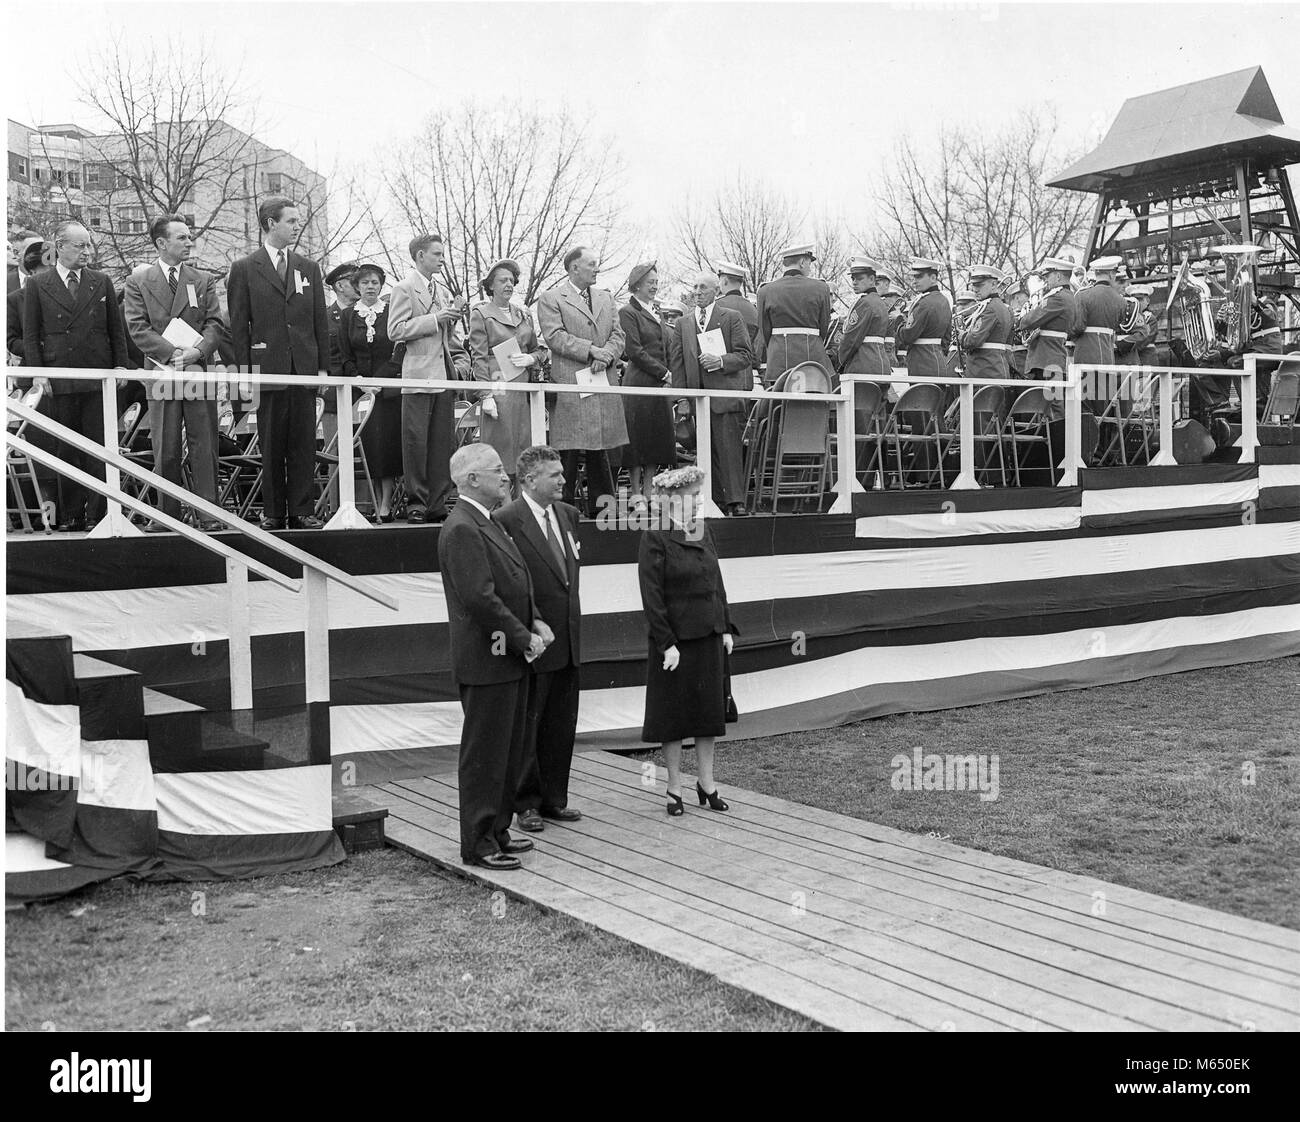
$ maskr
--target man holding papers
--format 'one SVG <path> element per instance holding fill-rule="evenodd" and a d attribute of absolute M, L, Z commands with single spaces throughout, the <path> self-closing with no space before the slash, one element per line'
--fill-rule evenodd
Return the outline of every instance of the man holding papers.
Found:
<path fill-rule="evenodd" d="M 159 258 L 151 265 L 130 275 L 125 284 L 125 316 L 128 333 L 143 354 L 147 369 L 168 368 L 175 372 L 173 379 L 148 385 L 151 434 L 155 457 L 154 470 L 172 483 L 183 483 L 182 430 L 186 433 L 194 493 L 216 503 L 218 454 L 217 385 L 188 384 L 182 370 L 204 370 L 216 351 L 223 327 L 218 296 L 210 276 L 187 265 L 195 241 L 187 224 L 175 214 L 156 218 L 149 230 Z M 181 502 L 168 496 L 159 496 L 158 507 L 173 517 L 180 518 Z M 149 533 L 166 531 L 163 525 L 151 521 L 144 527 Z M 203 530 L 221 529 L 219 521 L 201 521 Z"/>
<path fill-rule="evenodd" d="M 537 313 L 543 339 L 552 354 L 551 379 L 557 384 L 593 386 L 613 384 L 609 371 L 623 354 L 625 339 L 611 293 L 593 285 L 600 268 L 595 254 L 587 247 L 574 247 L 563 258 L 568 279 L 538 296 Z M 628 442 L 624 407 L 617 394 L 586 393 L 559 394 L 551 419 L 549 445 L 561 453 L 565 478 L 564 501 L 573 503 L 577 481 L 579 455 L 584 458 L 587 478 L 587 517 L 594 518 L 614 501 L 615 484 L 608 453 Z"/>
<path fill-rule="evenodd" d="M 717 303 L 718 278 L 708 272 L 698 275 L 694 287 L 696 307 L 678 321 L 676 332 L 669 336 L 669 365 L 674 373 L 673 384 L 681 389 L 752 390 L 752 367 L 754 359 L 749 332 L 740 313 Z M 708 412 L 712 442 L 710 467 L 714 502 L 729 516 L 746 516 L 743 470 L 743 433 L 749 402 L 740 398 L 711 398 Z M 701 414 L 697 412 L 697 427 L 701 422 Z"/>

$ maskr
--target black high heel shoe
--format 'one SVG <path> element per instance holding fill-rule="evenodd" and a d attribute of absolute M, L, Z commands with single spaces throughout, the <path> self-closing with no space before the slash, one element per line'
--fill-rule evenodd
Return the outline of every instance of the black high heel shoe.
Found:
<path fill-rule="evenodd" d="M 682 798 L 680 794 L 675 794 L 670 791 L 668 793 L 667 814 L 671 817 L 681 816 L 685 813 Z"/>
<path fill-rule="evenodd" d="M 729 811 L 729 805 L 726 801 L 722 799 L 716 789 L 711 793 L 705 792 L 697 780 L 696 789 L 700 805 L 704 805 L 706 800 L 713 811 Z"/>

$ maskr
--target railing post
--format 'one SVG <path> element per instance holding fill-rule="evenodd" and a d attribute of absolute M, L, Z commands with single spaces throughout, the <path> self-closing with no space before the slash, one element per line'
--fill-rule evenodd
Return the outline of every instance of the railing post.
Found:
<path fill-rule="evenodd" d="M 114 452 L 118 452 L 118 420 L 115 376 L 107 375 L 101 382 L 101 400 L 105 449 Z M 142 531 L 130 522 L 119 503 L 108 497 L 105 516 L 89 533 L 88 537 L 103 538 L 141 535 Z M 120 489 L 121 482 L 120 473 L 114 464 L 105 464 L 105 480 L 114 491 Z"/>
<path fill-rule="evenodd" d="M 958 386 L 959 394 L 959 420 L 960 472 L 948 489 L 980 489 L 974 473 L 974 415 L 973 411 L 974 385 L 968 382 L 963 382 Z M 939 448 L 939 455 L 943 456 L 945 449 Z"/>
<path fill-rule="evenodd" d="M 711 404 L 708 396 L 691 398 L 696 424 L 696 462 L 704 474 L 701 486 L 700 503 L 697 514 L 701 517 L 714 518 L 723 517 L 723 513 L 714 501 L 712 493 L 712 463 Z"/>
<path fill-rule="evenodd" d="M 1079 367 L 1071 363 L 1067 366 L 1064 393 L 1065 449 L 1060 466 L 1061 474 L 1058 486 L 1078 486 L 1079 469 L 1085 466 L 1081 454 L 1081 433 L 1082 387 Z"/>
<path fill-rule="evenodd" d="M 530 412 L 530 422 L 531 444 L 536 445 L 546 445 L 547 439 L 545 409 L 545 383 L 530 384 L 530 388 L 527 392 Z"/>
<path fill-rule="evenodd" d="M 328 578 L 315 568 L 303 565 L 303 590 L 305 598 L 306 617 L 304 636 L 305 702 L 328 702 L 330 697 L 329 637 L 328 614 Z"/>
<path fill-rule="evenodd" d="M 855 383 L 851 373 L 841 375 L 839 400 L 835 401 L 837 442 L 836 465 L 836 485 L 837 497 L 827 513 L 840 514 L 849 514 L 853 513 L 852 496 L 854 492 L 866 492 L 857 476 L 856 445 Z"/>
<path fill-rule="evenodd" d="M 1255 451 L 1258 446 L 1257 415 L 1257 357 L 1251 353 L 1244 358 L 1244 374 L 1239 383 L 1242 413 L 1241 435 L 1235 445 L 1241 450 L 1239 463 L 1252 463 L 1256 461 Z"/>
<path fill-rule="evenodd" d="M 1174 375 L 1170 372 L 1162 370 L 1157 372 L 1159 383 L 1159 416 L 1160 446 L 1156 456 L 1149 461 L 1150 466 L 1172 466 L 1177 462 L 1173 455 L 1173 419 Z"/>
<path fill-rule="evenodd" d="M 226 558 L 226 568 L 228 595 L 228 633 L 230 696 L 230 708 L 235 711 L 252 709 L 253 704 L 251 638 L 247 567 L 231 558 Z"/>
<path fill-rule="evenodd" d="M 336 445 L 340 507 L 326 523 L 326 529 L 349 529 L 370 528 L 370 524 L 356 509 L 355 492 L 354 424 L 352 402 L 352 387 L 342 383 L 336 387 L 337 416 Z"/>

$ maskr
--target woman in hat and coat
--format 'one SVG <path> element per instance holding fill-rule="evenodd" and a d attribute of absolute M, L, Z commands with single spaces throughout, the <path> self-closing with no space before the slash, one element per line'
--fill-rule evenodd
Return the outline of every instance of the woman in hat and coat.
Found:
<path fill-rule="evenodd" d="M 357 268 L 351 279 L 359 295 L 358 300 L 340 313 L 338 341 L 343 376 L 401 378 L 401 359 L 394 357 L 395 345 L 387 333 L 388 305 L 381 295 L 386 276 L 381 267 L 367 263 Z M 400 388 L 387 386 L 376 393 L 369 418 L 361 434 L 361 443 L 372 480 L 377 481 L 379 491 L 374 520 L 385 523 L 395 520 L 391 508 L 396 479 L 402 472 Z"/>
<path fill-rule="evenodd" d="M 628 277 L 629 303 L 619 310 L 620 323 L 625 336 L 624 357 L 627 363 L 622 379 L 623 386 L 664 388 L 672 381 L 666 362 L 666 338 L 663 326 L 652 305 L 658 286 L 655 263 L 635 265 Z M 623 464 L 629 468 L 631 496 L 643 506 L 648 504 L 652 478 L 658 468 L 673 467 L 676 462 L 675 428 L 671 401 L 666 398 L 628 395 L 623 399 L 629 443 L 623 453 Z"/>
<path fill-rule="evenodd" d="M 704 473 L 698 466 L 687 466 L 655 475 L 657 526 L 642 535 L 638 560 L 639 584 L 649 632 L 649 644 L 643 741 L 662 743 L 668 772 L 668 816 L 680 816 L 684 811 L 681 794 L 682 740 L 695 739 L 698 802 L 720 812 L 730 808 L 717 791 L 713 773 L 714 739 L 726 733 L 726 659 L 731 653 L 737 628 L 732 623 L 717 553 L 705 522 L 697 516 Z"/>
<path fill-rule="evenodd" d="M 520 277 L 520 267 L 515 261 L 506 259 L 493 264 L 479 285 L 487 300 L 470 311 L 468 342 L 474 380 L 486 383 L 505 381 L 539 382 L 543 380 L 546 352 L 538 340 L 531 317 L 526 310 L 511 302 Z M 480 441 L 490 445 L 498 452 L 510 479 L 512 494 L 516 489 L 516 462 L 521 452 L 532 444 L 530 394 L 505 391 L 495 393 L 485 388 L 478 394 L 481 411 Z M 520 349 L 509 357 L 509 366 L 503 371 L 492 349 L 513 338 Z"/>

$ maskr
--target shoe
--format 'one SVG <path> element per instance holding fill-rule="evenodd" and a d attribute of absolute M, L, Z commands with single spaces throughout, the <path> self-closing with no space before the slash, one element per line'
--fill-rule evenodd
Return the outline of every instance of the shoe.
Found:
<path fill-rule="evenodd" d="M 499 852 L 486 855 L 480 855 L 464 861 L 468 865 L 484 867 L 492 870 L 499 871 L 518 869 L 523 866 L 518 858 Z"/>
<path fill-rule="evenodd" d="M 740 503 L 733 503 L 728 506 L 726 510 L 727 515 L 733 517 L 744 517 L 750 514 L 744 505 Z"/>
<path fill-rule="evenodd" d="M 716 790 L 710 793 L 705 792 L 697 780 L 696 789 L 700 805 L 704 805 L 706 800 L 713 811 L 725 811 L 729 810 L 729 804 L 724 801 Z"/>
<path fill-rule="evenodd" d="M 265 531 L 277 531 L 285 529 L 285 518 L 265 517 L 260 520 L 260 528 Z"/>
<path fill-rule="evenodd" d="M 581 812 L 575 809 L 567 808 L 552 808 L 542 807 L 539 812 L 542 818 L 568 822 L 573 822 L 581 820 L 582 816 Z"/>
<path fill-rule="evenodd" d="M 62 533 L 85 532 L 87 528 L 86 523 L 83 519 L 71 519 L 56 525 L 56 531 Z"/>
<path fill-rule="evenodd" d="M 394 513 L 378 514 L 378 522 L 384 524 L 394 523 L 395 519 Z"/>
<path fill-rule="evenodd" d="M 512 839 L 506 843 L 503 851 L 507 854 L 512 855 L 531 851 L 534 847 L 534 842 L 530 839 L 523 838 L 519 839 Z"/>
<path fill-rule="evenodd" d="M 427 513 L 422 509 L 413 509 L 408 511 L 406 519 L 408 523 L 417 524 L 421 524 L 427 522 Z"/>
<path fill-rule="evenodd" d="M 671 817 L 681 816 L 685 813 L 681 795 L 669 791 L 667 794 L 668 799 L 667 806 L 667 814 Z"/>
<path fill-rule="evenodd" d="M 293 516 L 288 519 L 288 528 L 298 530 L 312 530 L 324 528 L 325 523 L 311 514 L 306 516 Z"/>
<path fill-rule="evenodd" d="M 544 830 L 545 825 L 541 817 L 536 810 L 530 809 L 518 814 L 518 828 L 527 832 L 540 832 Z"/>
<path fill-rule="evenodd" d="M 217 520 L 205 520 L 200 523 L 200 529 L 204 532 L 210 533 L 223 531 L 227 528 L 225 524 Z"/>
<path fill-rule="evenodd" d="M 148 533 L 159 533 L 170 532 L 169 527 L 151 519 L 142 528 L 143 532 Z"/>

